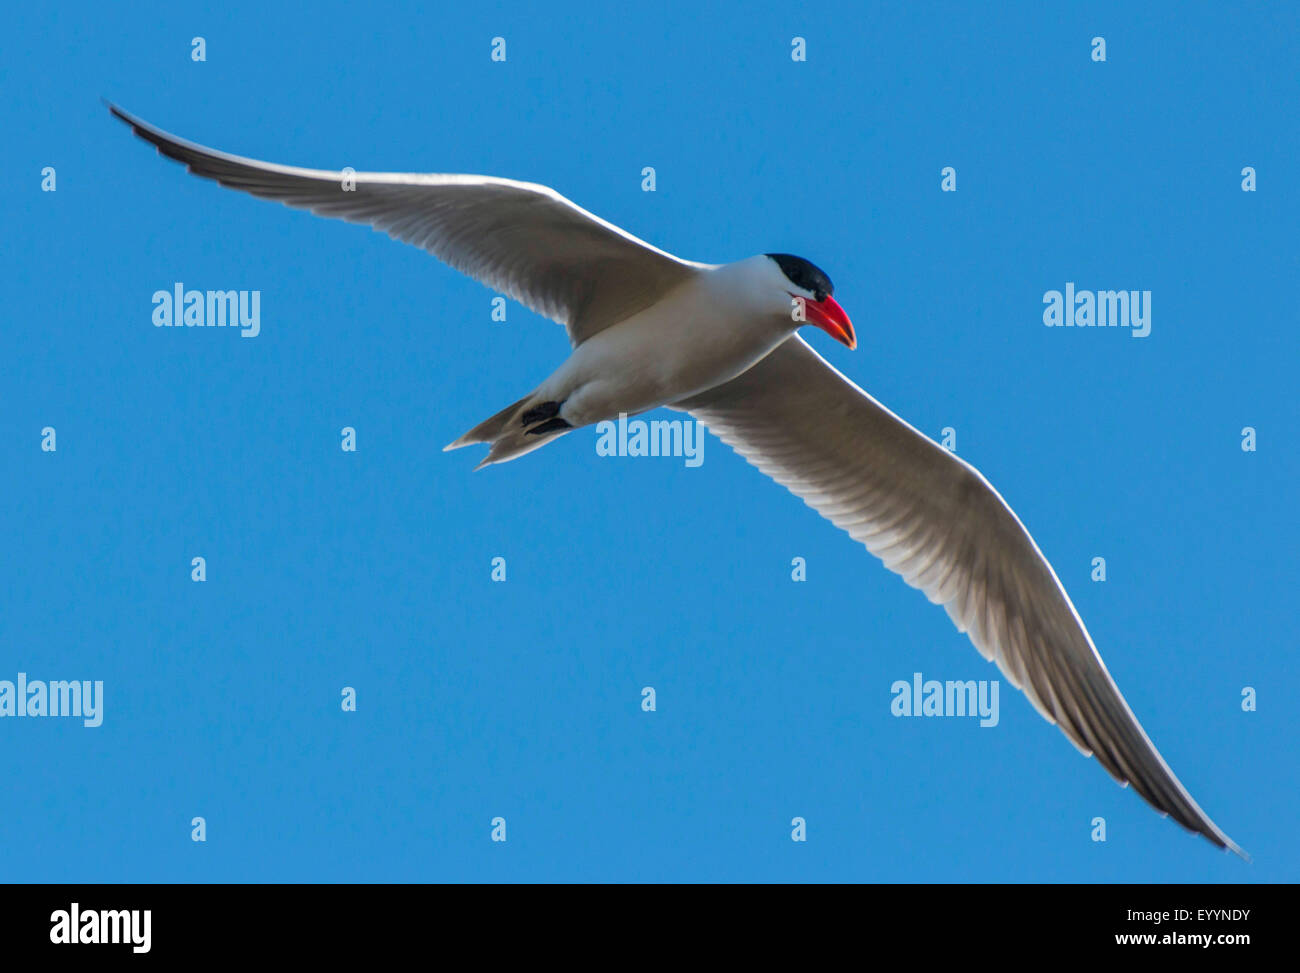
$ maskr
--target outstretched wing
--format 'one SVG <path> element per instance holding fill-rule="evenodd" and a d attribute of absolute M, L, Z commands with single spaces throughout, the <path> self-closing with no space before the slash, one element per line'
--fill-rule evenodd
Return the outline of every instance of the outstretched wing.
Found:
<path fill-rule="evenodd" d="M 945 608 L 957 626 L 1082 752 L 1093 755 L 1112 776 L 1133 788 L 1157 810 L 1222 847 L 1244 854 L 1196 804 L 1147 737 L 1104 665 L 1086 629 L 1056 575 L 1018 518 L 979 472 L 902 421 L 832 367 L 796 335 L 749 370 L 727 383 L 674 406 L 689 411 L 745 458 L 863 544 L 889 568 Z"/>
<path fill-rule="evenodd" d="M 219 152 L 172 136 L 110 104 L 110 111 L 165 156 L 184 163 L 190 171 L 228 187 L 326 216 L 367 225 L 425 250 L 470 277 L 565 325 L 574 345 L 651 304 L 706 265 L 685 261 L 646 243 L 581 208 L 546 186 L 478 175 L 333 172 L 277 165 Z"/>

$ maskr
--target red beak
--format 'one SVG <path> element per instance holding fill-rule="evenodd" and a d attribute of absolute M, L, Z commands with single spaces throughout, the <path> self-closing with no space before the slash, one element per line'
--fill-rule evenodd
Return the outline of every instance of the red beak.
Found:
<path fill-rule="evenodd" d="M 805 311 L 807 321 L 821 328 L 832 337 L 852 350 L 856 348 L 856 336 L 851 322 L 846 312 L 830 295 L 820 301 L 805 300 Z"/>

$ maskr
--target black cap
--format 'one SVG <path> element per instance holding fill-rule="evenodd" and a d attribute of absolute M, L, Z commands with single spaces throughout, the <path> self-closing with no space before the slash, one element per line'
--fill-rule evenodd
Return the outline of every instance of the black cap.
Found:
<path fill-rule="evenodd" d="M 809 261 L 803 258 L 788 254 L 770 253 L 765 255 L 774 260 L 779 266 L 789 281 L 802 289 L 813 293 L 815 300 L 820 301 L 833 294 L 833 284 L 825 273 Z"/>

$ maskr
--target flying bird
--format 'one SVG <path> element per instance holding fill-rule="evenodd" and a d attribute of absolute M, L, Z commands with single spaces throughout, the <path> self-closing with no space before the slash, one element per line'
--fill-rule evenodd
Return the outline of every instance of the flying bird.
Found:
<path fill-rule="evenodd" d="M 165 156 L 224 186 L 386 232 L 566 327 L 573 353 L 536 388 L 445 447 L 490 446 L 481 466 L 517 458 L 583 426 L 664 406 L 690 413 L 755 466 L 856 539 L 889 568 L 946 610 L 958 628 L 1082 752 L 1095 758 L 1121 785 L 1130 785 L 1156 810 L 1218 846 L 1247 856 L 1198 806 L 1154 747 L 1115 684 L 1055 572 L 1014 512 L 978 470 L 895 415 L 829 364 L 796 332 L 807 323 L 854 349 L 856 335 L 827 275 L 806 259 L 777 252 L 719 265 L 682 260 L 585 211 L 547 186 L 477 175 L 337 172 L 276 165 L 220 152 L 172 136 L 110 104 L 109 110 Z"/>

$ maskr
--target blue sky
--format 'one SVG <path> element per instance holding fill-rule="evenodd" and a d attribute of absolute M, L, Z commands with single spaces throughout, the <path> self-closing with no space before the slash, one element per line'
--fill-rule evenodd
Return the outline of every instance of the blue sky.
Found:
<path fill-rule="evenodd" d="M 104 720 L 1 719 L 0 875 L 14 881 L 1296 881 L 1299 877 L 1295 631 L 1296 359 L 1296 7 L 1272 3 L 1230 13 L 1199 4 L 763 5 L 317 4 L 311 19 L 276 3 L 172 4 L 153 10 L 79 3 L 11 9 L 0 70 L 11 182 L 5 205 L 7 323 L 1 339 L 0 678 L 103 680 Z M 860 338 L 856 353 L 810 336 L 835 365 L 931 437 L 953 427 L 958 450 L 997 485 L 1054 564 L 1133 710 L 1194 797 L 1256 860 L 1247 866 L 1159 817 L 1076 750 L 1003 680 L 1000 721 L 894 718 L 889 687 L 900 678 L 999 679 L 945 615 L 820 517 L 709 437 L 698 469 L 677 458 L 599 457 L 588 429 L 513 463 L 470 474 L 477 457 L 440 447 L 540 382 L 569 351 L 563 330 L 511 302 L 505 323 L 490 320 L 492 292 L 385 236 L 241 196 L 188 176 L 108 118 L 101 95 L 182 136 L 241 155 L 324 168 L 485 173 L 542 182 L 656 245 L 710 263 L 776 250 L 805 255 L 829 272 Z M 261 291 L 261 333 L 153 328 L 151 294 L 179 283 Z M 1151 290 L 1152 333 L 1043 327 L 1042 295 L 1070 281 L 1080 288 Z M 357 429 L 357 452 L 340 450 L 341 427 Z M 942 167 L 956 168 L 957 192 L 940 192 Z M 807 62 L 791 61 L 792 37 L 807 38 Z M 343 686 L 357 689 L 357 712 L 340 710 Z M 507 61 L 488 58 L 493 36 L 506 38 Z M 1090 60 L 1092 37 L 1106 38 L 1106 63 Z M 793 817 L 807 820 L 807 842 L 790 840 Z M 1257 429 L 1257 451 L 1241 450 L 1242 427 Z M 490 580 L 492 558 L 506 558 L 507 581 Z M 1242 712 L 1242 688 L 1257 690 L 1258 711 Z M 807 560 L 807 582 L 791 581 L 793 557 Z M 55 167 L 57 191 L 41 192 L 43 167 Z M 206 819 L 207 842 L 191 841 L 193 817 Z"/>

